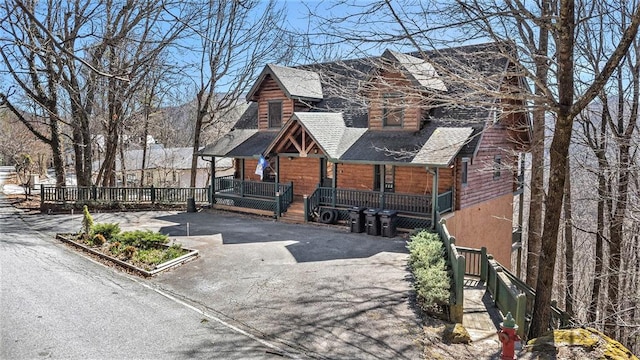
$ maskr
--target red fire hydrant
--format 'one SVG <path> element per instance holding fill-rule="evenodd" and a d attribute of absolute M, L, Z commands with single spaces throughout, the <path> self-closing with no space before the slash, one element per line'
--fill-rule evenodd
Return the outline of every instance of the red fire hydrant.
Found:
<path fill-rule="evenodd" d="M 515 360 L 515 343 L 520 340 L 519 336 L 516 334 L 518 327 L 515 323 L 515 321 L 510 312 L 506 316 L 504 321 L 501 325 L 501 329 L 498 333 L 499 340 L 502 344 L 501 360 Z"/>

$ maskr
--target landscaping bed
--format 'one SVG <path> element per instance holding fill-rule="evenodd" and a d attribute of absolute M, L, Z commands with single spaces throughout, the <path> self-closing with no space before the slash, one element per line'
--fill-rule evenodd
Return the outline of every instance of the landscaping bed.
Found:
<path fill-rule="evenodd" d="M 167 235 L 147 230 L 121 231 L 118 223 L 105 223 L 93 224 L 93 220 L 86 207 L 83 210 L 83 227 L 81 232 L 76 234 L 57 234 L 56 238 L 88 253 L 102 260 L 107 261 L 134 273 L 147 277 L 169 269 L 194 259 L 198 256 L 198 251 L 184 248 L 178 243 L 169 244 L 169 239 Z"/>

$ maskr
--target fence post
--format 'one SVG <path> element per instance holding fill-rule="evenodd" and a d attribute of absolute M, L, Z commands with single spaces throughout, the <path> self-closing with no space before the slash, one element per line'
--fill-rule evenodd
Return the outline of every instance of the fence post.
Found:
<path fill-rule="evenodd" d="M 156 195 L 155 190 L 154 184 L 153 186 L 152 184 L 150 188 L 151 192 L 151 203 L 154 204 L 155 204 Z"/>
<path fill-rule="evenodd" d="M 303 195 L 303 203 L 304 219 L 305 223 L 307 223 L 309 219 L 309 202 L 308 195 L 304 194 L 306 195 Z"/>
<path fill-rule="evenodd" d="M 515 317 L 516 325 L 518 325 L 518 334 L 522 339 L 526 339 L 525 333 L 526 329 L 525 328 L 525 323 L 526 311 L 527 301 L 526 297 L 524 293 L 521 293 L 516 296 L 516 306 Z"/>
<path fill-rule="evenodd" d="M 97 189 L 95 185 L 95 184 L 91 186 L 91 195 L 90 199 L 96 201 L 97 199 Z"/>
<path fill-rule="evenodd" d="M 280 217 L 281 213 L 281 196 L 280 192 L 276 192 L 275 195 L 275 217 L 276 219 Z"/>
<path fill-rule="evenodd" d="M 480 279 L 486 283 L 487 277 L 488 267 L 487 248 L 482 246 L 481 250 L 481 254 L 480 273 Z"/>
<path fill-rule="evenodd" d="M 45 188 L 44 184 L 41 184 L 40 189 L 40 201 L 41 205 L 40 206 L 42 210 L 42 208 L 44 203 L 45 197 Z"/>
<path fill-rule="evenodd" d="M 454 268 L 454 292 L 455 300 L 454 304 L 450 307 L 450 320 L 454 322 L 461 323 L 463 322 L 464 304 L 464 272 L 466 265 L 465 257 L 459 254 L 452 265 Z"/>

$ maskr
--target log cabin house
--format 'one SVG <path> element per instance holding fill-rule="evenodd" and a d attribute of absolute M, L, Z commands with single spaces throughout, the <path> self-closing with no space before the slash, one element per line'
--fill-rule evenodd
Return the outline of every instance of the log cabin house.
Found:
<path fill-rule="evenodd" d="M 514 192 L 518 187 L 517 175 L 519 154 L 525 151 L 530 140 L 530 119 L 522 102 L 514 95 L 528 90 L 521 78 L 511 75 L 512 65 L 505 54 L 503 44 L 490 43 L 412 54 L 404 54 L 387 50 L 379 57 L 291 67 L 267 65 L 247 94 L 248 108 L 228 134 L 201 150 L 198 155 L 209 158 L 224 157 L 234 158 L 235 174 L 218 178 L 212 183 L 211 204 L 213 208 L 269 214 L 285 220 L 316 221 L 328 223 L 349 222 L 355 207 L 395 210 L 395 226 L 402 229 L 429 228 L 439 217 L 446 218 L 448 227 L 461 246 L 476 247 L 485 246 L 503 264 L 510 264 Z M 487 80 L 484 90 L 468 81 L 470 76 Z"/>

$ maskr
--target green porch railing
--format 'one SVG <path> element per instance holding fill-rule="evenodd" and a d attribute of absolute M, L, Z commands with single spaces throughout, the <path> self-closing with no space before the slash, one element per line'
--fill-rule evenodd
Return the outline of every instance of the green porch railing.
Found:
<path fill-rule="evenodd" d="M 65 203 L 97 202 L 126 203 L 180 203 L 185 204 L 189 198 L 193 198 L 198 203 L 207 203 L 209 188 L 172 188 L 144 187 L 98 187 L 94 186 L 84 187 L 55 187 L 41 186 L 41 202 L 58 204 Z"/>
<path fill-rule="evenodd" d="M 390 209 L 405 213 L 416 214 L 430 214 L 432 207 L 430 195 L 421 195 L 359 190 L 343 189 L 334 189 L 330 187 L 318 187 L 309 197 L 309 206 L 311 211 L 319 206 L 342 207 L 351 207 L 355 206 L 373 208 Z"/>
<path fill-rule="evenodd" d="M 454 191 L 450 190 L 438 195 L 438 209 L 440 214 L 453 211 L 454 207 L 453 200 L 453 192 Z"/>
<path fill-rule="evenodd" d="M 288 208 L 293 201 L 293 182 L 276 184 L 273 182 L 264 182 L 234 179 L 233 176 L 215 177 L 214 182 L 215 193 L 212 197 L 212 203 L 221 205 L 241 207 L 259 210 L 272 211 L 275 217 L 281 216 Z"/>
<path fill-rule="evenodd" d="M 518 326 L 518 335 L 526 340 L 535 301 L 535 290 L 522 281 L 515 275 L 506 269 L 489 254 L 486 248 L 476 249 L 460 247 L 455 244 L 455 238 L 449 234 L 445 221 L 437 217 L 438 221 L 436 227 L 447 250 L 447 260 L 451 267 L 453 274 L 453 282 L 455 298 L 452 302 L 453 306 L 465 303 L 463 298 L 458 304 L 458 296 L 464 296 L 464 276 L 479 276 L 480 280 L 484 282 L 495 303 L 496 307 L 504 314 L 511 312 Z M 551 304 L 552 317 L 549 329 L 566 327 L 571 325 L 571 317 L 556 306 Z"/>

